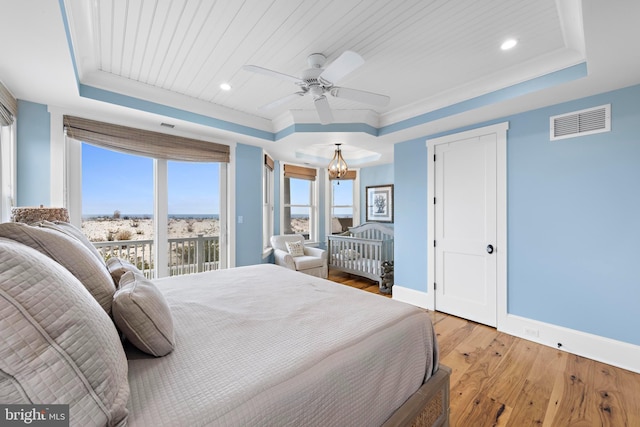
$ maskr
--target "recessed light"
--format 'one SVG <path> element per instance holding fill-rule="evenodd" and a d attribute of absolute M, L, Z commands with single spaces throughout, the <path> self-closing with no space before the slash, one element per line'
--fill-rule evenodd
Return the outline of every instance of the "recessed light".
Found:
<path fill-rule="evenodd" d="M 227 91 L 231 90 L 231 85 L 228 83 L 223 83 L 221 84 L 220 85 L 220 89 Z"/>
<path fill-rule="evenodd" d="M 515 39 L 508 39 L 502 43 L 501 48 L 503 50 L 507 50 L 511 49 L 517 45 L 518 41 Z"/>

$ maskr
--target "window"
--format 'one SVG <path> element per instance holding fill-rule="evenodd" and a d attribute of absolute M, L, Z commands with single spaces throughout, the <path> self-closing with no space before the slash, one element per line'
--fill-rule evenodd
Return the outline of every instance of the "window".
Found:
<path fill-rule="evenodd" d="M 206 163 L 159 160 L 115 151 L 80 142 L 82 178 L 79 190 L 82 195 L 82 230 L 96 246 L 105 258 L 116 257 L 127 259 L 133 263 L 148 277 L 182 274 L 226 268 L 226 247 L 220 247 L 221 225 L 221 203 L 224 198 L 221 181 L 226 170 L 225 163 L 210 162 Z M 156 222 L 162 217 L 162 225 Z"/>
<path fill-rule="evenodd" d="M 346 231 L 347 227 L 353 226 L 354 209 L 353 198 L 353 180 L 347 180 L 343 181 L 333 180 L 331 182 L 331 207 L 330 205 L 332 223 L 331 232 L 334 233 Z"/>
<path fill-rule="evenodd" d="M 302 234 L 307 241 L 317 241 L 318 230 L 317 229 L 317 190 L 316 169 L 301 167 L 290 165 L 284 165 L 283 171 L 282 194 L 282 234 Z"/>
<path fill-rule="evenodd" d="M 265 159 L 263 169 L 263 247 L 265 250 L 270 247 L 270 238 L 274 233 L 274 202 L 273 198 L 274 184 L 274 162 L 266 153 L 264 156 Z"/>
<path fill-rule="evenodd" d="M 167 226 L 169 246 L 169 275 L 183 274 L 189 272 L 214 270 L 220 268 L 220 163 L 203 163 L 168 161 L 168 222 Z"/>
<path fill-rule="evenodd" d="M 327 217 L 329 222 L 326 227 L 332 234 L 347 231 L 349 227 L 355 226 L 359 224 L 358 208 L 359 195 L 358 191 L 359 183 L 356 171 L 350 170 L 344 179 L 337 180 L 329 179 L 328 184 L 329 191 L 327 204 L 329 211 Z"/>

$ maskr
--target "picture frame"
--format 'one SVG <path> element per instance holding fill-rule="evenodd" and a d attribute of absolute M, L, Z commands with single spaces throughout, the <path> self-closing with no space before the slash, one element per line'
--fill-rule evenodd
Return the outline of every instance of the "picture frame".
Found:
<path fill-rule="evenodd" d="M 388 185 L 366 186 L 366 222 L 376 222 L 393 223 L 394 202 L 393 197 L 393 192 L 394 188 L 393 184 L 386 184 Z"/>

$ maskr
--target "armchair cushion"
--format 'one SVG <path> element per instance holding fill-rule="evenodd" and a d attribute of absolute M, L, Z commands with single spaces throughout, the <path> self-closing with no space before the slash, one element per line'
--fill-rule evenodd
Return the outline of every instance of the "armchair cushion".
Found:
<path fill-rule="evenodd" d="M 304 270 L 314 268 L 323 267 L 326 261 L 320 257 L 310 256 L 301 256 L 295 257 L 293 259 L 297 271 Z"/>

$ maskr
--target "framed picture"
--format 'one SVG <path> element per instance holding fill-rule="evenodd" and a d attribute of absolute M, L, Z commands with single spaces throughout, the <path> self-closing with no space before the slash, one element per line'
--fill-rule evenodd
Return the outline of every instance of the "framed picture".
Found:
<path fill-rule="evenodd" d="M 393 222 L 393 211 L 394 207 L 393 198 L 393 184 L 388 185 L 370 186 L 366 186 L 366 222 Z"/>

